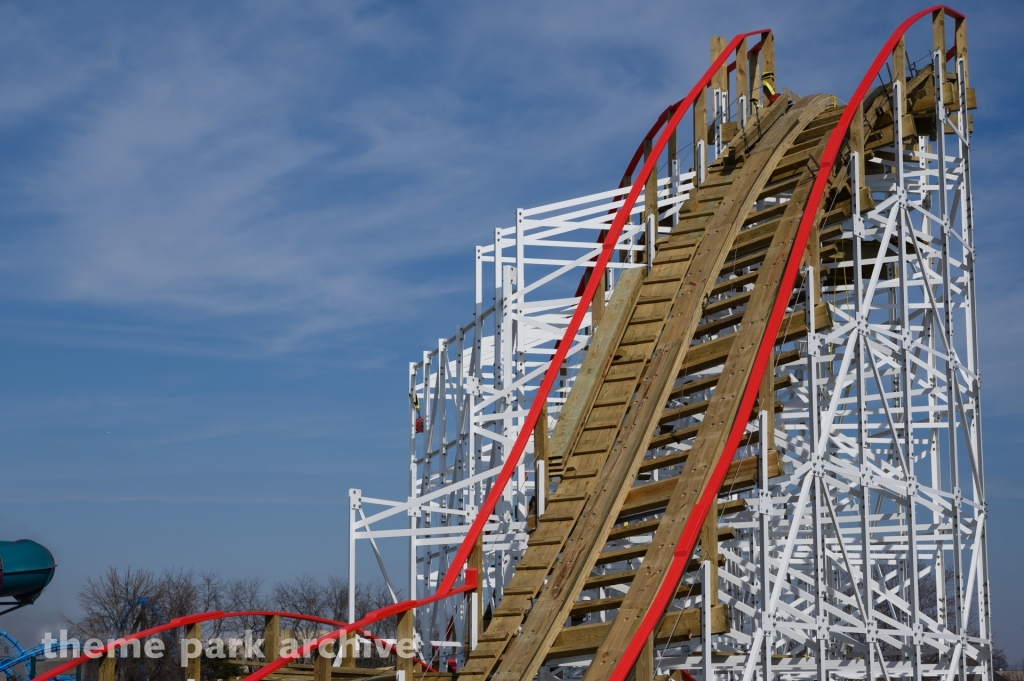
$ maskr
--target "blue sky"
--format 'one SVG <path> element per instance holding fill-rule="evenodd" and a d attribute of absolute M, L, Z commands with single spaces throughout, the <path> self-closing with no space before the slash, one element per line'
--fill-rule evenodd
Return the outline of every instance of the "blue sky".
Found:
<path fill-rule="evenodd" d="M 846 98 L 893 27 L 922 5 L 908 2 L 628 3 L 594 0 L 556 3 L 385 2 L 0 4 L 0 446 L 4 463 L 0 539 L 35 538 L 50 547 L 60 563 L 55 581 L 37 605 L 2 619 L 1 626 L 28 640 L 75 612 L 74 595 L 85 577 L 112 565 L 192 567 L 273 580 L 344 572 L 347 488 L 357 486 L 373 496 L 404 497 L 406 363 L 466 319 L 472 301 L 472 246 L 515 219 L 513 210 L 611 187 L 657 113 L 684 94 L 708 63 L 708 37 L 771 26 L 776 34 L 779 83 L 800 94 L 824 91 Z M 1013 116 L 1024 108 L 1018 41 L 1024 15 L 1019 2 L 958 4 L 969 16 L 972 81 L 979 91 L 974 154 L 991 557 L 997 635 L 1012 657 L 1024 658 L 1024 598 L 1017 585 L 1024 554 L 1024 468 L 1018 424 L 1024 411 L 1020 263 L 1024 255 L 1016 202 L 1024 174 L 1018 167 L 1022 137 Z M 926 28 L 910 54 L 927 50 Z"/>

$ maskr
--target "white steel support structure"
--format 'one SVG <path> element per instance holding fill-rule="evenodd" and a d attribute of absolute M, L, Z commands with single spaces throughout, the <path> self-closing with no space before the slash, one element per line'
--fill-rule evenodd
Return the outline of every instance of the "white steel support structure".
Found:
<path fill-rule="evenodd" d="M 726 564 L 718 569 L 718 600 L 730 608 L 731 632 L 659 646 L 655 654 L 656 675 L 682 669 L 704 679 L 991 679 L 991 645 L 975 289 L 975 265 L 965 64 L 961 57 L 950 75 L 938 50 L 932 57 L 937 135 L 904 137 L 903 78 L 885 86 L 891 97 L 893 144 L 873 151 L 862 190 L 856 152 L 849 153 L 853 216 L 840 224 L 833 255 L 806 269 L 790 312 L 810 311 L 815 302 L 827 304 L 831 325 L 815 330 L 813 314 L 806 314 L 809 337 L 777 347 L 779 355 L 798 349 L 799 359 L 773 369 L 783 410 L 749 425 L 761 435 L 739 450 L 736 458 L 761 454 L 760 487 L 720 499 L 720 503 L 743 498 L 747 509 L 721 520 L 733 530 L 719 545 Z M 399 539 L 410 547 L 408 572 L 398 584 L 382 573 L 392 590 L 420 598 L 433 592 L 516 436 L 554 347 L 577 303 L 576 285 L 598 251 L 597 240 L 627 190 L 622 188 L 517 213 L 515 226 L 495 230 L 493 243 L 476 248 L 476 297 L 473 318 L 409 366 L 409 498 L 403 501 L 369 499 L 351 490 L 349 574 L 354 583 L 357 551 L 368 545 L 383 566 L 377 542 Z M 525 546 L 536 469 L 529 450 L 487 526 L 483 549 L 481 616 L 494 606 Z M 417 631 L 435 650 L 421 650 L 424 658 L 453 655 L 481 632 L 467 630 L 466 601 L 449 599 L 417 612 Z M 650 257 L 639 203 L 624 231 L 609 273 L 609 296 L 618 271 Z M 669 222 L 693 186 L 695 172 L 681 173 L 671 158 L 658 180 L 658 213 Z M 577 336 L 560 382 L 548 399 L 548 429 L 554 426 L 590 339 L 588 327 Z M 732 114 L 727 92 L 712 91 L 713 139 L 696 147 L 698 177 L 722 147 L 720 129 Z M 565 660 L 540 670 L 540 678 L 573 678 L 588 660 Z M 784 475 L 768 479 L 768 440 L 784 461 Z M 699 594 L 673 601 L 672 609 L 708 608 Z M 943 100 L 944 82 L 958 89 L 951 113 Z M 743 96 L 736 115 L 754 115 L 757 104 Z M 619 594 L 613 586 L 581 597 L 605 598 Z"/>
<path fill-rule="evenodd" d="M 806 270 L 797 310 L 818 298 L 828 304 L 832 324 L 797 344 L 803 359 L 777 369 L 776 378 L 791 377 L 773 435 L 788 472 L 748 497 L 748 511 L 729 521 L 737 537 L 722 544 L 727 566 L 720 571 L 719 598 L 731 607 L 732 632 L 716 638 L 715 678 L 896 678 L 991 679 L 992 668 L 975 290 L 975 264 L 966 87 L 963 58 L 949 76 L 937 51 L 932 61 L 939 100 L 936 104 L 937 137 L 904 137 L 903 80 L 890 83 L 894 145 L 876 150 L 866 169 L 873 208 L 862 207 L 855 152 L 850 155 L 854 216 L 842 223 L 836 256 L 819 271 Z M 662 668 L 703 669 L 699 644 L 691 644 L 663 657 Z M 943 78 L 960 89 L 950 117 L 941 99 Z"/>

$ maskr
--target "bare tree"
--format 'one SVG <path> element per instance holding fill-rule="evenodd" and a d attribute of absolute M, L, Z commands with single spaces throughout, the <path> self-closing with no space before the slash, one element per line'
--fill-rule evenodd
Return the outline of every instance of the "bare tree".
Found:
<path fill-rule="evenodd" d="M 68 621 L 71 634 L 83 640 L 93 638 L 105 641 L 131 633 L 151 628 L 167 621 L 165 607 L 169 600 L 165 580 L 157 578 L 150 570 L 127 568 L 122 572 L 112 567 L 97 579 L 88 578 L 79 595 L 79 603 L 86 615 L 78 622 Z M 169 635 L 163 637 L 166 654 L 162 658 L 153 659 L 142 655 L 127 657 L 119 661 L 115 671 L 118 681 L 138 681 L 156 679 L 179 681 L 185 676 L 176 661 L 175 640 Z M 99 662 L 89 662 L 84 669 L 84 678 L 93 679 L 97 677 Z"/>

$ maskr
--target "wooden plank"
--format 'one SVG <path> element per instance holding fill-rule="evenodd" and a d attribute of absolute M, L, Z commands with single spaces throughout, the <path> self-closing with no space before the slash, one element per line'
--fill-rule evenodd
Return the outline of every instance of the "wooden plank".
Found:
<path fill-rule="evenodd" d="M 736 334 L 731 334 L 704 343 L 691 349 L 680 369 L 681 376 L 698 372 L 721 364 L 726 360 L 736 338 Z M 784 319 L 776 339 L 777 344 L 799 339 L 805 337 L 807 333 L 805 314 L 801 311 L 787 315 Z M 818 329 L 831 328 L 832 320 L 827 303 L 819 303 L 815 308 L 815 324 Z"/>
<path fill-rule="evenodd" d="M 815 174 L 808 168 L 798 185 L 762 266 L 744 319 L 729 355 L 701 427 L 643 562 L 644 569 L 637 574 L 609 630 L 584 678 L 588 681 L 607 679 L 649 609 L 673 560 L 680 534 L 702 492 L 707 486 L 718 459 L 722 454 L 761 340 L 763 336 Z M 819 95 L 802 99 L 796 106 L 808 102 L 814 117 L 831 104 L 831 98 Z"/>
<path fill-rule="evenodd" d="M 621 516 L 656 510 L 665 506 L 672 497 L 678 482 L 678 475 L 632 487 L 620 512 Z M 732 462 L 722 487 L 723 494 L 737 492 L 756 485 L 758 481 L 758 457 L 747 457 Z M 769 454 L 769 475 L 774 478 L 784 472 L 782 460 L 778 453 L 772 449 Z M 689 456 L 681 456 L 679 463 L 684 463 Z"/>
<path fill-rule="evenodd" d="M 582 427 L 597 395 L 602 383 L 601 379 L 613 357 L 615 350 L 628 322 L 641 288 L 643 272 L 639 269 L 631 269 L 623 271 L 607 307 L 602 326 L 595 331 L 591 344 L 548 443 L 548 454 L 559 461 L 565 461 L 582 431 Z"/>
<path fill-rule="evenodd" d="M 596 623 L 564 628 L 556 637 L 548 656 L 549 660 L 592 654 L 605 637 L 610 626 L 610 623 Z M 700 628 L 700 609 L 689 609 L 669 613 L 663 617 L 655 631 L 655 645 L 663 645 L 671 641 L 677 642 L 687 640 L 695 633 L 699 636 Z M 729 615 L 728 606 L 719 605 L 712 608 L 712 633 L 725 633 L 729 631 Z"/>

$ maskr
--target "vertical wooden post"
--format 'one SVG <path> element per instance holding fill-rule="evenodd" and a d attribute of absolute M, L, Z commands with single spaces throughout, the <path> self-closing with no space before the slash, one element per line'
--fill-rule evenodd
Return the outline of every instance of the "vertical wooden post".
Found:
<path fill-rule="evenodd" d="M 635 672 L 635 681 L 654 681 L 655 666 L 654 665 L 654 641 L 652 632 L 648 637 L 643 648 L 638 657 L 634 666 Z"/>
<path fill-rule="evenodd" d="M 534 453 L 536 484 L 537 489 L 534 494 L 540 494 L 542 489 L 546 499 L 548 489 L 549 473 L 548 450 L 548 409 L 546 399 L 541 407 L 541 411 L 534 429 Z M 539 462 L 543 462 L 543 466 L 535 466 Z M 600 285 L 598 292 L 600 294 Z M 470 565 L 471 568 L 476 566 Z"/>
<path fill-rule="evenodd" d="M 341 647 L 342 660 L 341 667 L 346 668 L 355 668 L 357 665 L 357 660 L 359 653 L 359 640 L 356 632 L 349 632 L 344 637 L 339 640 Z"/>
<path fill-rule="evenodd" d="M 763 106 L 760 87 L 760 79 L 761 71 L 760 60 L 761 56 L 760 51 L 749 53 L 748 61 L 749 75 L 749 90 L 752 102 L 756 102 L 759 107 Z"/>
<path fill-rule="evenodd" d="M 632 186 L 633 178 L 631 174 L 627 173 L 623 177 L 620 183 L 620 187 L 628 187 Z M 619 262 L 628 262 L 628 252 L 622 250 L 618 250 L 618 256 Z M 626 195 L 623 195 L 619 197 L 620 201 Z M 589 270 L 586 276 L 590 275 Z"/>
<path fill-rule="evenodd" d="M 748 51 L 746 38 L 743 38 L 737 48 L 735 55 L 736 70 L 735 77 L 737 103 L 742 96 L 746 103 L 746 110 L 738 120 L 742 121 L 750 109 L 750 94 L 748 74 Z"/>
<path fill-rule="evenodd" d="M 602 273 L 593 298 L 591 304 L 591 324 L 593 329 L 596 329 L 601 323 L 606 302 L 605 297 L 607 289 L 606 280 L 606 275 Z M 588 270 L 586 275 L 588 279 L 592 276 L 594 270 Z"/>
<path fill-rule="evenodd" d="M 396 645 L 400 651 L 404 642 L 414 640 L 414 610 L 408 610 L 398 615 L 398 620 L 396 636 Z M 396 671 L 402 671 L 405 675 L 405 681 L 413 681 L 414 657 L 403 657 L 396 652 Z"/>
<path fill-rule="evenodd" d="M 712 89 L 728 90 L 727 78 L 728 78 L 727 64 L 723 63 L 722 67 L 717 70 L 712 78 Z M 721 36 L 712 36 L 710 40 L 710 50 L 712 63 L 720 56 L 727 43 L 726 38 Z"/>
<path fill-rule="evenodd" d="M 280 655 L 280 616 L 274 615 L 265 617 L 264 628 L 264 644 L 263 648 L 264 656 L 264 660 L 269 663 L 277 660 Z"/>
<path fill-rule="evenodd" d="M 945 13 L 943 9 L 939 9 L 932 13 L 933 50 L 938 50 L 940 53 L 940 58 L 943 65 L 945 64 L 946 45 L 945 32 Z M 945 82 L 945 79 L 940 82 Z"/>
<path fill-rule="evenodd" d="M 699 186 L 703 171 L 701 155 L 701 147 L 703 146 L 704 159 L 707 153 L 707 88 L 701 88 L 693 106 L 692 116 L 693 120 L 693 152 L 694 156 L 693 167 L 695 174 L 693 185 Z"/>
<path fill-rule="evenodd" d="M 762 94 L 765 101 L 767 103 L 769 93 L 764 91 L 764 85 L 769 86 L 772 93 L 777 91 L 775 68 L 774 41 L 773 34 L 769 32 L 763 35 L 763 42 L 761 50 L 762 64 L 762 72 L 761 76 L 762 86 Z"/>
<path fill-rule="evenodd" d="M 313 677 L 313 681 L 331 681 L 332 658 L 327 654 L 322 654 L 317 649 L 314 654 Z M 334 641 L 324 643 L 323 647 L 328 654 L 333 652 Z"/>
<path fill-rule="evenodd" d="M 724 112 L 722 109 L 721 100 L 715 96 L 715 90 L 724 91 L 728 89 L 728 78 L 727 65 L 723 63 L 723 66 L 716 71 L 712 78 L 711 84 L 713 100 L 712 109 L 713 124 L 716 119 L 721 123 L 725 123 Z M 712 64 L 721 55 L 727 42 L 725 38 L 720 36 L 712 36 L 710 40 L 710 51 Z M 724 146 L 727 140 L 721 139 L 719 142 Z"/>
<path fill-rule="evenodd" d="M 766 451 L 770 451 L 775 448 L 774 437 L 774 418 L 775 411 L 774 407 L 775 399 L 774 381 L 775 375 L 775 358 L 776 354 L 773 348 L 769 356 L 769 360 L 762 379 L 759 397 L 760 409 L 767 412 L 767 422 L 766 426 L 767 436 Z M 767 481 L 758 481 L 761 488 L 767 489 Z"/>
<path fill-rule="evenodd" d="M 99 667 L 97 681 L 114 681 L 115 675 L 116 655 L 108 652 L 101 661 Z"/>
<path fill-rule="evenodd" d="M 201 660 L 202 654 L 200 649 L 200 656 L 187 660 L 186 677 L 186 681 L 190 680 L 199 681 L 201 677 Z M 202 645 L 202 623 L 198 622 L 191 625 L 186 631 L 186 636 L 188 639 L 198 641 L 201 649 Z"/>
<path fill-rule="evenodd" d="M 678 153 L 677 130 L 673 130 L 669 138 L 668 145 L 668 168 L 670 172 L 672 167 L 672 162 L 678 160 Z M 674 112 L 668 117 L 671 117 L 676 112 Z"/>
<path fill-rule="evenodd" d="M 649 216 L 653 215 L 656 224 L 658 219 L 657 194 L 657 181 L 658 177 L 656 161 L 654 168 L 648 177 L 645 184 L 645 200 L 643 216 L 643 224 L 645 224 Z M 651 156 L 653 149 L 653 140 L 647 138 L 644 142 L 644 154 L 645 164 Z M 638 255 L 639 259 L 638 262 L 646 262 L 646 251 L 641 251 Z M 646 236 L 644 236 L 643 241 L 646 245 Z"/>
<path fill-rule="evenodd" d="M 866 122 L 864 114 L 863 103 L 860 103 L 855 109 L 850 129 L 851 142 L 851 146 L 858 156 L 858 183 L 861 188 L 865 187 L 865 130 Z"/>
<path fill-rule="evenodd" d="M 905 37 L 901 36 L 896 45 L 892 53 L 893 71 L 894 80 L 899 80 L 901 92 L 904 98 L 906 97 L 906 50 Z"/>
<path fill-rule="evenodd" d="M 467 561 L 467 568 L 477 569 L 477 586 L 475 590 L 478 601 L 478 605 L 476 615 L 477 620 L 476 625 L 478 633 L 482 635 L 484 631 L 483 626 L 483 585 L 484 581 L 483 560 L 483 538 L 481 534 L 477 539 Z"/>
<path fill-rule="evenodd" d="M 963 57 L 964 63 L 964 88 L 969 87 L 969 74 L 967 52 L 967 38 L 966 19 L 961 18 L 955 20 L 955 54 L 958 59 Z"/>

